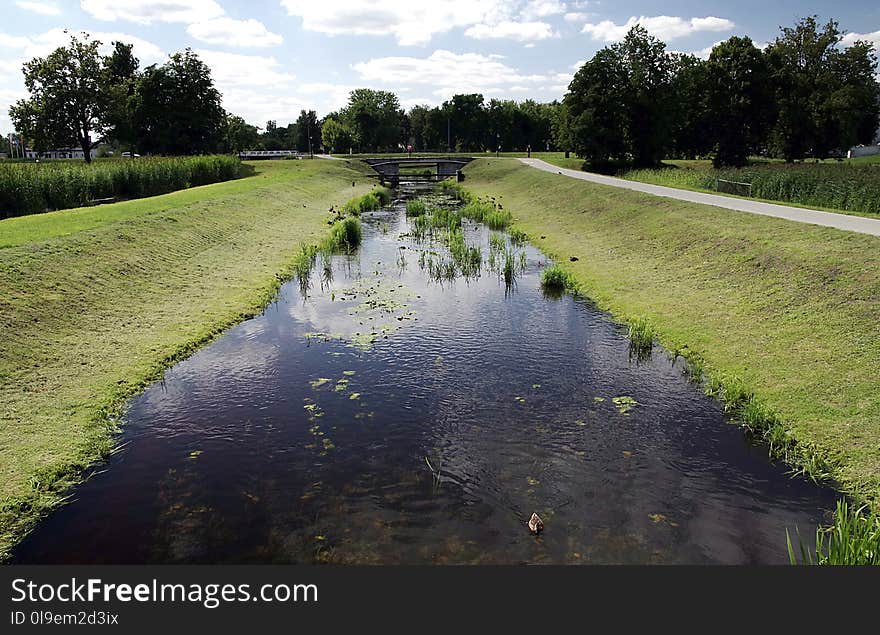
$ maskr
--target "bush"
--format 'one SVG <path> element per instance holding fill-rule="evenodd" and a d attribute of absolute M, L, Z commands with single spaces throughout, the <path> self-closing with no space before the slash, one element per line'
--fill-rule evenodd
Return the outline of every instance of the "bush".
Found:
<path fill-rule="evenodd" d="M 181 189 L 234 179 L 241 176 L 241 162 L 237 157 L 224 155 L 190 157 L 122 159 L 106 159 L 91 164 L 64 162 L 27 163 L 0 163 L 0 218 L 19 216 L 84 206 L 95 200 L 108 198 L 129 199 L 158 195 Z"/>

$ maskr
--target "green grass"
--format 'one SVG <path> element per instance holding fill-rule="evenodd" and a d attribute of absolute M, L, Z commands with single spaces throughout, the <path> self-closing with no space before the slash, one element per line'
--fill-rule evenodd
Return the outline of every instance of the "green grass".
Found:
<path fill-rule="evenodd" d="M 815 545 L 812 549 L 799 540 L 798 554 L 793 547 L 791 534 L 787 531 L 787 545 L 791 564 L 828 565 L 880 565 L 880 516 L 868 514 L 865 508 L 854 509 L 844 500 L 838 502 L 832 525 L 825 527 L 820 527 L 816 530 Z"/>
<path fill-rule="evenodd" d="M 798 469 L 819 477 L 828 474 L 857 499 L 875 504 L 880 496 L 880 327 L 880 238 L 667 199 L 571 179 L 532 169 L 510 159 L 474 162 L 465 169 L 467 188 L 477 197 L 495 196 L 538 245 L 573 276 L 580 290 L 623 323 L 639 315 L 649 320 L 660 343 L 689 362 L 685 372 L 721 397 L 733 418 L 770 441 L 775 453 Z"/>
<path fill-rule="evenodd" d="M 655 335 L 653 327 L 649 319 L 644 316 L 635 316 L 628 321 L 628 337 L 630 341 L 630 352 L 639 358 L 645 358 L 651 355 Z"/>
<path fill-rule="evenodd" d="M 541 280 L 541 285 L 543 289 L 555 293 L 561 293 L 574 287 L 575 283 L 570 273 L 557 264 L 554 264 L 547 267 L 542 271 Z"/>
<path fill-rule="evenodd" d="M 162 371 L 237 322 L 260 312 L 283 280 L 306 268 L 328 233 L 328 211 L 371 189 L 362 166 L 339 161 L 255 162 L 253 177 L 137 201 L 0 221 L 0 369 L 0 558 L 41 515 L 52 509 L 83 475 L 83 470 L 108 454 L 114 446 L 113 436 L 126 399 L 162 375 Z"/>
<path fill-rule="evenodd" d="M 428 210 L 426 203 L 420 199 L 415 199 L 413 200 L 407 201 L 406 208 L 406 216 L 411 217 L 423 216 Z"/>
<path fill-rule="evenodd" d="M 62 210 L 81 206 L 95 200 L 108 198 L 135 199 L 237 178 L 241 175 L 241 163 L 237 157 L 225 155 L 100 161 L 89 164 L 82 162 L 0 163 L 0 218 L 21 216 L 53 210 Z"/>

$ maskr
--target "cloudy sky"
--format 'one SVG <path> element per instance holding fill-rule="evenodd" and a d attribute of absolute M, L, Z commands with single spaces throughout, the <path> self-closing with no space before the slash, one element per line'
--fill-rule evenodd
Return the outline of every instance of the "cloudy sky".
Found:
<path fill-rule="evenodd" d="M 707 55 L 712 45 L 732 35 L 748 35 L 761 44 L 773 38 L 781 26 L 809 14 L 835 18 L 854 40 L 857 34 L 880 45 L 880 3 L 875 0 L 804 1 L 782 0 L 701 1 L 677 0 L 628 2 L 601 0 L 0 0 L 0 132 L 11 131 L 7 107 L 25 95 L 20 70 L 22 61 L 46 54 L 67 39 L 64 30 L 88 32 L 106 44 L 118 39 L 133 43 L 142 65 L 161 63 L 168 54 L 191 46 L 210 66 L 227 108 L 258 126 L 273 118 L 283 125 L 295 119 L 300 109 L 315 108 L 320 116 L 343 105 L 351 88 L 368 87 L 396 91 L 405 107 L 420 103 L 437 104 L 457 92 L 481 92 L 488 97 L 548 100 L 561 98 L 579 61 L 589 59 L 598 49 L 621 38 L 632 24 L 639 22 L 675 50 Z"/>

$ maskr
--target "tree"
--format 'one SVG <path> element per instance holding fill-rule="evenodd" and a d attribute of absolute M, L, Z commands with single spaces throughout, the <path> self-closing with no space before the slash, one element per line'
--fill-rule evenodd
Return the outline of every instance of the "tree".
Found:
<path fill-rule="evenodd" d="M 621 42 L 601 50 L 576 73 L 565 99 L 573 149 L 595 167 L 611 162 L 631 162 L 638 166 L 652 166 L 658 164 L 671 144 L 674 117 L 673 84 L 674 61 L 665 51 L 665 44 L 647 33 L 641 26 L 635 25 Z"/>
<path fill-rule="evenodd" d="M 31 96 L 27 99 L 19 100 L 9 111 L 10 117 L 19 131 L 26 137 L 33 140 L 36 149 L 44 151 L 52 147 L 77 145 L 82 149 L 86 162 L 91 162 L 91 150 L 108 125 L 109 100 L 106 88 L 104 62 L 98 51 L 101 43 L 84 34 L 82 40 L 72 35 L 68 46 L 60 47 L 44 58 L 35 58 L 23 65 L 25 85 Z"/>
<path fill-rule="evenodd" d="M 254 126 L 249 124 L 241 117 L 227 113 L 226 120 L 226 147 L 229 151 L 237 153 L 249 149 L 255 148 L 259 140 L 259 130 Z"/>
<path fill-rule="evenodd" d="M 321 137 L 323 145 L 332 152 L 343 153 L 348 152 L 352 148 L 353 140 L 353 134 L 351 129 L 344 123 L 335 118 L 327 116 L 324 121 L 321 128 Z"/>
<path fill-rule="evenodd" d="M 139 61 L 133 54 L 133 45 L 116 41 L 111 55 L 104 58 L 104 72 L 103 83 L 107 99 L 107 137 L 124 146 L 132 147 L 137 139 L 133 121 L 134 98 L 139 77 Z"/>
<path fill-rule="evenodd" d="M 715 142 L 715 156 L 713 162 L 716 167 L 746 165 L 749 155 L 764 143 L 769 125 L 770 109 L 772 101 L 768 67 L 763 53 L 757 49 L 749 37 L 732 37 L 713 48 L 707 63 L 706 94 L 711 135 Z"/>
<path fill-rule="evenodd" d="M 624 110 L 625 106 L 626 76 L 618 49 L 606 47 L 599 51 L 577 71 L 564 98 L 565 111 L 567 115 L 566 134 L 573 150 L 594 168 L 615 160 L 621 161 L 627 158 L 628 119 Z"/>
<path fill-rule="evenodd" d="M 152 65 L 145 70 L 138 83 L 133 114 L 139 147 L 147 152 L 171 155 L 195 154 L 215 152 L 222 147 L 225 134 L 226 113 L 221 104 L 221 96 L 214 86 L 210 70 L 190 48 L 181 53 L 173 54 L 163 66 Z"/>
<path fill-rule="evenodd" d="M 447 118 L 451 133 L 451 145 L 458 151 L 465 151 L 482 150 L 490 141 L 485 139 L 486 123 L 486 114 L 484 108 L 484 99 L 482 94 L 455 94 L 451 99 L 443 104 L 442 109 Z"/>
<path fill-rule="evenodd" d="M 869 130 L 876 128 L 878 114 L 877 105 L 876 60 L 868 43 L 860 42 L 844 50 L 839 45 L 843 36 L 836 21 L 830 20 L 820 28 L 816 15 L 803 19 L 791 28 L 783 28 L 781 35 L 766 49 L 777 108 L 771 139 L 774 152 L 789 161 L 811 157 L 823 158 L 833 149 L 842 150 L 859 141 L 870 141 Z"/>
<path fill-rule="evenodd" d="M 314 110 L 308 111 L 302 110 L 296 123 L 296 136 L 295 149 L 301 152 L 314 152 L 321 146 L 321 127 Z"/>
<path fill-rule="evenodd" d="M 711 134 L 706 91 L 707 82 L 707 63 L 692 55 L 686 54 L 672 54 L 673 74 L 671 95 L 670 99 L 674 116 L 672 120 L 671 140 L 668 157 L 691 159 L 708 154 L 712 151 L 714 142 Z"/>
<path fill-rule="evenodd" d="M 341 117 L 353 132 L 354 141 L 362 150 L 377 151 L 384 149 L 396 149 L 402 139 L 402 122 L 403 114 L 397 97 L 394 93 L 361 88 L 351 91 L 348 104 L 340 113 Z"/>

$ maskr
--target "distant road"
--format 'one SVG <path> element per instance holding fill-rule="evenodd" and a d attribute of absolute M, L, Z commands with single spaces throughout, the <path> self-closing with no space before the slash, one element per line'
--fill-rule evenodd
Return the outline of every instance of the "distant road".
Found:
<path fill-rule="evenodd" d="M 607 176 L 558 167 L 539 159 L 520 158 L 520 161 L 534 168 L 578 179 L 669 198 L 710 205 L 736 211 L 771 216 L 797 222 L 826 226 L 848 231 L 880 236 L 880 220 L 856 216 L 821 211 L 692 191 L 638 182 Z"/>

